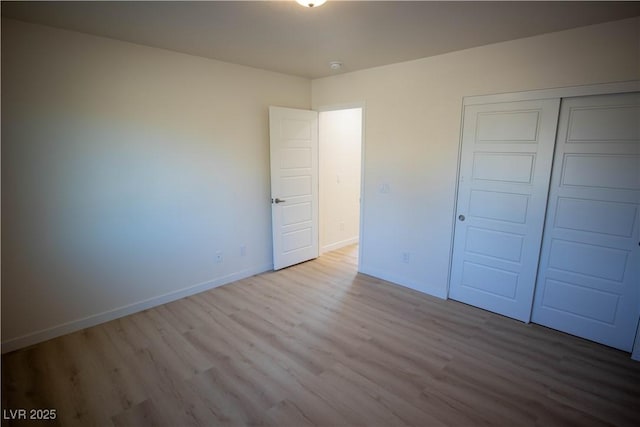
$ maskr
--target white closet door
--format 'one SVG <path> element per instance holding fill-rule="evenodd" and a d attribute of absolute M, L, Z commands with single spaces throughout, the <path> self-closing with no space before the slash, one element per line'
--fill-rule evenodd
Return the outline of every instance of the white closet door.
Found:
<path fill-rule="evenodd" d="M 640 93 L 563 99 L 545 229 L 532 320 L 537 323 L 627 351 L 631 351 L 640 313 L 640 208 Z"/>
<path fill-rule="evenodd" d="M 449 297 L 482 308 L 527 322 L 530 318 L 539 256 L 560 100 L 556 99 L 478 105 L 465 107 L 455 232 Z"/>

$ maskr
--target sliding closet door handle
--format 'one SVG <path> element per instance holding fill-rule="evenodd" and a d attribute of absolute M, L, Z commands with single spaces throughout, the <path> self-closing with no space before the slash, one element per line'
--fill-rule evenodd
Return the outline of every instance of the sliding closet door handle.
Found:
<path fill-rule="evenodd" d="M 458 219 L 462 222 L 466 220 L 464 219 L 466 219 L 464 215 L 462 215 L 462 214 L 458 216 Z"/>

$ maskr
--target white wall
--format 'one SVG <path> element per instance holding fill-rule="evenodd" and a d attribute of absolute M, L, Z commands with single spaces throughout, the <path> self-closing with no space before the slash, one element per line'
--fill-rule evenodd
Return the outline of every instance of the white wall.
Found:
<path fill-rule="evenodd" d="M 360 238 L 361 252 L 361 271 L 440 297 L 446 297 L 459 140 L 462 97 L 466 96 L 640 79 L 640 18 L 625 20 L 480 47 L 424 59 L 314 80 L 312 84 L 312 99 L 314 107 L 364 101 L 367 107 L 363 202 L 363 234 Z M 410 252 L 409 262 L 403 262 L 403 252 Z M 388 185 L 389 192 L 381 192 L 382 185 Z"/>
<path fill-rule="evenodd" d="M 238 278 L 271 268 L 268 105 L 310 108 L 310 84 L 308 80 L 122 42 L 8 20 L 2 20 L 2 329 L 3 351 Z M 214 262 L 216 251 L 223 251 L 224 259 L 219 265 Z M 240 245 L 246 245 L 246 256 L 240 256 Z"/>
<path fill-rule="evenodd" d="M 340 248 L 358 241 L 359 230 L 361 166 L 362 124 L 362 108 L 353 108 L 343 110 L 323 111 L 319 113 L 319 188 L 320 253 Z"/>

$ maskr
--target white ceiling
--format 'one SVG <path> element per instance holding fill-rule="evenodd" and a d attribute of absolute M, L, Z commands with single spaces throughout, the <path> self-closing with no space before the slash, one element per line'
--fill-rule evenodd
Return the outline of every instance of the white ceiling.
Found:
<path fill-rule="evenodd" d="M 304 8 L 290 1 L 127 2 L 2 2 L 2 16 L 186 53 L 309 78 L 317 78 L 333 74 L 327 63 L 336 60 L 342 61 L 346 72 L 435 55 L 487 44 L 640 15 L 640 2 L 523 2 L 339 1 L 331 0 L 317 9 Z"/>

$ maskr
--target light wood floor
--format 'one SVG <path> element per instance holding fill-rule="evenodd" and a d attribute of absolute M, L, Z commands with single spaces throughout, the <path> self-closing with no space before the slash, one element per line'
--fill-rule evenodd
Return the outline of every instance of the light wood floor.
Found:
<path fill-rule="evenodd" d="M 356 273 L 357 247 L 353 246 L 282 271 L 264 274 L 2 356 L 3 409 L 28 408 L 56 408 L 60 425 L 106 426 L 161 425 L 266 425 L 289 426 L 327 425 L 416 426 L 465 425 L 540 426 L 640 425 L 640 364 L 618 351 L 535 325 L 528 325 L 452 301 L 444 301 Z"/>

